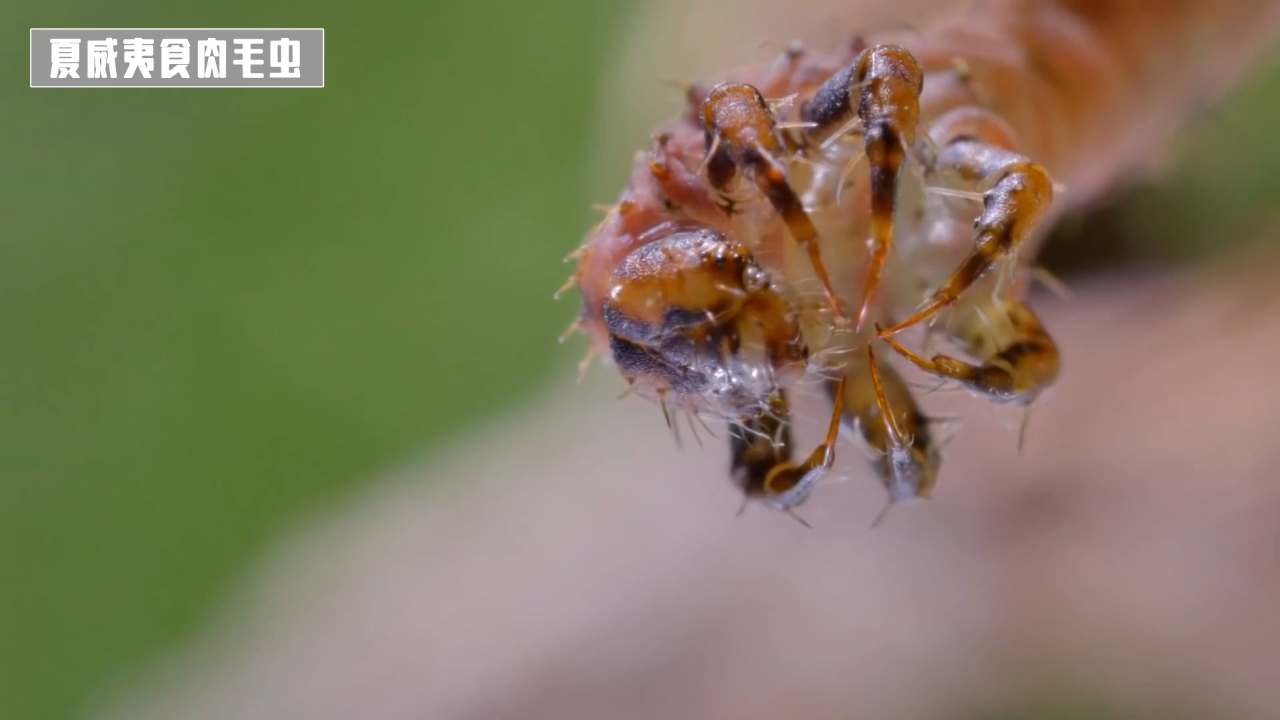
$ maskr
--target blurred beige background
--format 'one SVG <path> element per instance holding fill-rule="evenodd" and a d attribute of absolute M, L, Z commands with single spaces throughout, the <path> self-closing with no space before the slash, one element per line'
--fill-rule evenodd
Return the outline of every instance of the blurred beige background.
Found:
<path fill-rule="evenodd" d="M 96 715 L 106 718 L 595 718 L 1280 717 L 1280 529 L 1279 447 L 1280 401 L 1273 360 L 1280 348 L 1280 258 L 1264 244 L 1257 251 L 1175 271 L 1101 272 L 1074 282 L 1075 300 L 1036 299 L 1064 352 L 1064 378 L 1032 421 L 1026 451 L 1015 453 L 1017 416 L 961 395 L 932 395 L 929 408 L 964 411 L 934 502 L 896 509 L 880 529 L 867 529 L 883 498 L 854 447 L 842 445 L 835 482 L 822 487 L 803 513 L 816 530 L 754 507 L 736 518 L 738 499 L 725 477 L 727 450 L 716 440 L 676 450 L 657 408 L 635 399 L 616 402 L 622 382 L 603 367 L 575 386 L 570 372 L 534 401 L 471 436 L 443 456 L 387 473 L 359 497 L 305 523 L 264 559 L 222 616 L 143 677 L 104 700 Z M 833 32 L 813 25 L 823 10 L 782 14 L 756 0 L 726 14 L 721 4 L 670 2 L 643 9 L 602 88 L 601 154 L 627 156 L 640 128 L 672 113 L 680 99 L 656 80 L 711 73 L 771 54 L 759 44 Z M 880 26 L 920 16 L 922 2 L 844 14 L 850 25 Z M 607 201 L 618 183 L 602 177 Z"/>

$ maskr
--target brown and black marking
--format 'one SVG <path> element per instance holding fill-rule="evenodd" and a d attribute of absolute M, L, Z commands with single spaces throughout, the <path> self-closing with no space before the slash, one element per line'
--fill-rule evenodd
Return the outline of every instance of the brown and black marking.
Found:
<path fill-rule="evenodd" d="M 748 500 L 756 500 L 774 509 L 790 512 L 806 501 L 819 481 L 833 466 L 840 422 L 844 405 L 842 390 L 836 396 L 832 415 L 824 441 L 801 463 L 791 460 L 792 440 L 789 410 L 786 395 L 781 392 L 776 395 L 768 410 L 742 420 L 736 430 L 730 433 L 731 476 Z M 842 378 L 840 388 L 846 382 Z"/>
<path fill-rule="evenodd" d="M 950 333 L 965 346 L 968 353 L 981 360 L 982 365 L 974 365 L 944 354 L 936 354 L 930 360 L 920 357 L 889 337 L 884 338 L 898 353 L 926 372 L 959 382 L 963 386 L 996 402 L 1029 405 L 1058 378 L 1060 367 L 1059 351 L 1056 344 L 1030 306 L 1019 300 L 1007 299 L 985 312 L 973 312 Z"/>
<path fill-rule="evenodd" d="M 837 401 L 843 392 L 846 421 L 878 455 L 875 465 L 876 472 L 888 493 L 890 504 L 919 499 L 927 499 L 936 483 L 941 462 L 941 452 L 932 435 L 929 418 L 921 412 L 909 388 L 898 373 L 890 366 L 880 367 L 871 348 L 868 344 L 866 362 L 851 362 L 845 373 L 848 382 L 838 386 L 833 383 L 828 384 L 828 391 Z"/>
<path fill-rule="evenodd" d="M 838 317 L 845 317 L 822 259 L 817 229 L 788 178 L 786 158 L 789 151 L 780 135 L 772 112 L 766 100 L 754 86 L 736 83 L 724 83 L 712 89 L 703 105 L 703 125 L 706 147 L 706 171 L 708 183 L 719 194 L 726 213 L 732 214 L 737 208 L 732 196 L 738 177 L 744 177 L 766 197 L 782 219 L 795 239 L 806 251 L 831 306 Z"/>
<path fill-rule="evenodd" d="M 733 419 L 757 408 L 766 399 L 750 392 L 750 388 L 735 388 L 724 371 L 732 370 L 731 362 L 757 362 L 782 381 L 784 375 L 802 371 L 807 352 L 794 313 L 746 248 L 730 241 L 718 232 L 672 225 L 669 234 L 642 245 L 626 256 L 613 273 L 613 280 L 602 310 L 613 358 L 630 383 L 690 411 L 705 409 L 703 396 L 711 392 L 721 404 L 709 409 Z M 739 358 L 746 349 L 759 357 Z"/>
<path fill-rule="evenodd" d="M 635 390 L 664 405 L 681 396 L 695 406 L 714 403 L 729 422 L 769 424 L 784 449 L 744 440 L 735 444 L 735 475 L 763 491 L 770 469 L 789 461 L 790 435 L 766 413 L 776 394 L 756 392 L 727 403 L 712 399 L 714 372 L 734 367 L 734 327 L 739 341 L 772 300 L 724 312 L 695 303 L 674 284 L 650 283 L 659 295 L 655 306 L 610 291 L 628 275 L 614 270 L 642 245 L 698 226 L 742 236 L 762 256 L 774 254 L 771 212 L 727 218 L 703 170 L 708 169 L 722 187 L 739 174 L 753 197 L 762 184 L 774 208 L 781 202 L 793 234 L 818 260 L 816 236 L 796 212 L 787 213 L 786 170 L 794 162 L 813 164 L 824 172 L 793 172 L 798 192 L 825 197 L 833 181 L 841 221 L 821 230 L 825 243 L 859 243 L 864 238 L 837 234 L 870 220 L 872 202 L 878 220 L 887 223 L 895 173 L 923 159 L 925 181 L 952 180 L 929 188 L 959 197 L 986 195 L 976 232 L 941 237 L 974 216 L 959 203 L 926 203 L 920 226 L 939 213 L 938 249 L 968 256 L 939 278 L 933 266 L 905 256 L 900 275 L 887 263 L 871 318 L 893 326 L 884 335 L 929 319 L 948 306 L 960 341 L 981 327 L 989 338 L 958 353 L 976 363 L 953 373 L 1004 397 L 1025 401 L 1057 377 L 1057 349 L 1038 326 L 1020 321 L 1016 308 L 999 306 L 1005 290 L 979 283 L 985 272 L 1013 269 L 1016 255 L 1036 249 L 1035 225 L 1050 202 L 1052 188 L 1043 167 L 1054 168 L 1081 204 L 1104 197 L 1108 187 L 1163 142 L 1162 133 L 1135 133 L 1135 129 L 1165 127 L 1238 79 L 1280 28 L 1274 0 L 1133 2 L 1094 0 L 1012 0 L 983 4 L 980 12 L 960 12 L 925 26 L 909 45 L 929 77 L 930 95 L 919 99 L 922 124 L 913 143 L 914 118 L 895 122 L 888 111 L 910 112 L 920 89 L 873 62 L 879 36 L 839 48 L 838 54 L 789 52 L 778 62 L 732 73 L 739 92 L 710 106 L 742 109 L 738 124 L 705 112 L 715 82 L 685 87 L 689 110 L 663 128 L 652 150 L 637 156 L 624 198 L 630 211 L 613 213 L 588 239 L 572 283 L 584 296 L 578 323 L 597 351 L 614 353 Z M 939 456 L 922 417 L 891 367 L 846 369 L 846 421 L 855 422 L 887 459 L 876 467 L 894 499 L 928 496 Z M 838 200 L 844 176 L 825 171 L 855 150 L 855 131 L 877 171 L 875 200 L 845 205 Z M 901 313 L 896 303 L 923 285 L 940 289 L 903 323 L 892 325 Z M 773 122 L 761 95 L 809 99 L 781 122 Z M 903 242 L 879 226 L 868 233 L 886 254 L 897 253 Z M 798 315 L 817 321 L 813 339 L 836 336 L 826 314 L 800 309 Z M 839 266 L 845 255 L 826 252 L 827 269 L 836 277 L 863 269 Z M 1002 314 L 1025 326 L 1019 339 L 998 334 Z M 673 221 L 687 226 L 651 237 L 648 232 Z M 822 140 L 847 132 L 836 151 Z M 969 317 L 982 307 L 993 327 Z M 864 288 L 862 319 L 875 279 Z M 789 287 L 805 278 L 779 277 Z M 805 128 L 805 111 L 819 127 Z M 897 67 L 910 68 L 905 50 Z M 739 352 L 750 352 L 751 343 L 739 342 Z M 885 114 L 871 118 L 877 101 Z M 708 277 L 689 266 L 689 277 Z"/>
<path fill-rule="evenodd" d="M 858 312 L 856 329 L 861 330 L 868 316 L 883 267 L 893 243 L 893 228 L 901 171 L 909 150 L 914 144 L 920 116 L 920 95 L 923 89 L 924 73 L 911 53 L 897 45 L 877 45 L 861 52 L 853 63 L 827 80 L 801 108 L 801 119 L 814 125 L 805 131 L 805 144 L 823 144 L 860 124 L 864 150 L 870 169 L 871 206 L 870 211 L 872 255 Z"/>

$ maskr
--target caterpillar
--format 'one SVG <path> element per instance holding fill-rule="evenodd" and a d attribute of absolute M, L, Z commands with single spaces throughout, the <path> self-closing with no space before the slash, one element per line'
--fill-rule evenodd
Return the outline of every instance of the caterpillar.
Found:
<path fill-rule="evenodd" d="M 658 403 L 671 424 L 673 412 L 722 419 L 730 424 L 730 475 L 747 498 L 792 514 L 832 467 L 841 423 L 875 451 L 874 469 L 892 504 L 929 498 L 939 476 L 942 451 L 909 386 L 883 353 L 994 402 L 1030 407 L 1059 377 L 1061 352 L 1025 296 L 1036 248 L 1058 217 L 1099 197 L 1146 160 L 1185 118 L 1232 85 L 1280 21 L 1276 3 L 1246 0 L 1215 7 L 1196 1 L 1008 0 L 972 4 L 919 29 L 857 35 L 832 52 L 792 45 L 776 61 L 685 88 L 686 111 L 657 130 L 648 151 L 638 154 L 624 192 L 572 255 L 578 267 L 562 291 L 576 286 L 584 304 L 570 330 L 586 333 L 592 356 L 609 357 L 634 393 Z M 810 380 L 823 384 L 832 400 L 830 427 L 822 443 L 798 460 L 790 427 L 793 395 Z M 910 334 L 943 339 L 947 352 L 911 349 Z"/>

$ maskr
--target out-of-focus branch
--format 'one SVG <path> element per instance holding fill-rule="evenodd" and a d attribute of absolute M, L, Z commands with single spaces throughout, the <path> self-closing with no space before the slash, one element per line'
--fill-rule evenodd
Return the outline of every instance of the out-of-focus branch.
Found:
<path fill-rule="evenodd" d="M 1280 582 L 1276 562 L 1280 410 L 1272 360 L 1280 350 L 1276 258 L 1269 257 L 1187 278 L 1114 277 L 1079 288 L 1071 305 L 1046 304 L 1044 316 L 1065 348 L 1066 373 L 1051 401 L 1035 411 L 1026 453 L 1016 454 L 1016 414 L 973 412 L 980 401 L 957 395 L 930 398 L 932 410 L 966 409 L 934 501 L 900 508 L 876 532 L 867 529 L 883 498 L 857 448 L 841 445 L 836 471 L 849 482 L 825 486 L 804 510 L 816 531 L 757 508 L 736 519 L 737 498 L 726 479 L 724 447 L 676 451 L 658 411 L 646 403 L 613 401 L 618 381 L 602 371 L 583 387 L 566 380 L 550 397 L 438 462 L 383 483 L 381 494 L 314 528 L 262 570 L 260 587 L 191 657 L 138 696 L 118 700 L 115 718 L 607 718 L 939 717 L 972 703 L 996 703 L 1052 677 L 1055 689 L 1093 693 L 1150 711 L 1191 703 L 1215 717 L 1262 717 L 1273 709 L 1280 632 L 1273 609 Z"/>

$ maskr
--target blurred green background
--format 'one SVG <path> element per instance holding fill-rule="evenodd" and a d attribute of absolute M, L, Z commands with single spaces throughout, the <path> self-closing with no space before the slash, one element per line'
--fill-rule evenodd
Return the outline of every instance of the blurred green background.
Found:
<path fill-rule="evenodd" d="M 596 217 L 589 203 L 611 199 L 619 188 L 590 188 L 601 63 L 626 28 L 626 2 L 364 4 L 226 1 L 194 10 L 167 2 L 72 2 L 4 6 L 6 93 L 0 120 L 4 231 L 0 239 L 0 565 L 0 718 L 67 717 L 193 629 L 278 531 L 375 472 L 517 401 L 578 355 L 553 342 L 575 308 L 549 299 L 567 272 L 559 261 Z M 322 90 L 258 91 L 34 90 L 27 88 L 27 28 L 35 27 L 326 27 L 327 87 Z M 1272 120 L 1280 108 L 1280 73 L 1254 83 L 1240 102 L 1201 120 L 1234 147 L 1191 143 L 1183 168 L 1157 190 L 1138 190 L 1114 216 L 1131 256 L 1175 258 L 1261 236 L 1280 174 Z M 609 171 L 622 177 L 625 153 Z"/>
<path fill-rule="evenodd" d="M 0 240 L 0 569 L 0 718 L 65 717 L 195 627 L 278 530 L 387 465 L 531 392 L 565 352 L 554 340 L 576 308 L 550 298 L 569 270 L 559 262 L 597 215 L 586 176 L 601 55 L 623 29 L 622 5 L 594 0 L 518 3 L 219 2 L 75 2 L 4 4 L 6 95 L 0 117 L 4 230 Z M 29 27 L 326 27 L 327 87 L 321 90 L 31 90 L 26 76 Z"/>

